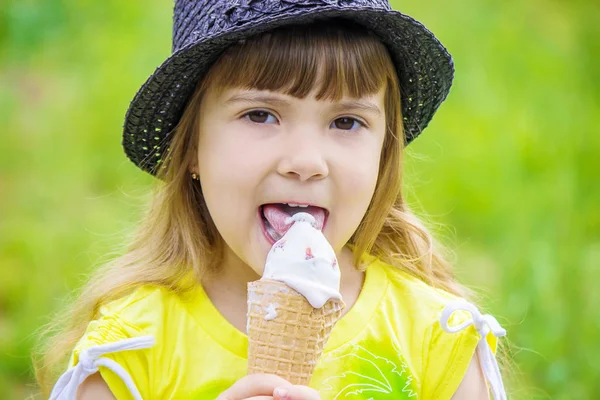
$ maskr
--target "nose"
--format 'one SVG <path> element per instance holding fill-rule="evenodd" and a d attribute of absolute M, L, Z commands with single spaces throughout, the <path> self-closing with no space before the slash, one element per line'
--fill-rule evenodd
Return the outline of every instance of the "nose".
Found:
<path fill-rule="evenodd" d="M 305 132 L 293 135 L 288 138 L 288 142 L 284 145 L 284 150 L 277 168 L 278 173 L 283 176 L 297 178 L 301 181 L 318 180 L 325 178 L 329 172 L 327 163 L 324 156 L 322 146 L 319 145 L 318 141 L 313 139 L 310 133 Z"/>

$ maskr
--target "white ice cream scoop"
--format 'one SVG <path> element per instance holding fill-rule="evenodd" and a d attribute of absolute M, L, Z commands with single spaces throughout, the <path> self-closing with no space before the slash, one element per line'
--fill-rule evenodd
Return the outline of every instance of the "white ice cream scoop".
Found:
<path fill-rule="evenodd" d="M 313 216 L 307 213 L 302 212 L 291 216 L 289 221 L 294 223 L 282 238 L 274 244 L 268 254 L 262 280 L 274 280 L 283 282 L 304 296 L 314 308 L 320 308 L 330 299 L 342 299 L 339 291 L 340 285 L 340 272 L 335 253 L 333 249 L 321 231 L 315 228 L 316 222 Z"/>

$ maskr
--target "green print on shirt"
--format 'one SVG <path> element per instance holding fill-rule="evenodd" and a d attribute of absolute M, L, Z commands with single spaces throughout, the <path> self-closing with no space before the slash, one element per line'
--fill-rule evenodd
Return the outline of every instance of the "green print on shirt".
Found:
<path fill-rule="evenodd" d="M 322 371 L 322 376 L 326 377 L 316 389 L 320 392 L 323 400 L 352 399 L 405 399 L 418 397 L 413 384 L 413 378 L 407 365 L 397 349 L 392 354 L 392 359 L 378 355 L 358 345 L 344 346 L 344 347 L 325 356 L 321 361 L 319 366 Z M 390 355 L 390 351 L 384 351 L 380 353 Z M 313 378 L 312 384 L 317 384 Z"/>
<path fill-rule="evenodd" d="M 322 400 L 336 400 L 340 399 L 359 400 L 367 400 L 416 399 L 417 395 L 413 377 L 409 368 L 397 347 L 387 343 L 379 348 L 369 345 L 371 351 L 359 345 L 345 345 L 329 353 L 324 354 L 320 360 L 311 380 L 310 386 L 319 391 Z M 215 398 L 242 376 L 234 378 L 227 377 L 220 381 L 211 382 L 208 387 L 204 387 L 191 397 L 195 399 L 202 399 Z M 387 356 L 385 357 L 376 354 L 383 354 Z"/>

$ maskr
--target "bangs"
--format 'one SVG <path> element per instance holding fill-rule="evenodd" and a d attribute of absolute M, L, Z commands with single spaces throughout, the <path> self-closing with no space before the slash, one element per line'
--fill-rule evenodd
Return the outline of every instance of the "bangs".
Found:
<path fill-rule="evenodd" d="M 378 93 L 384 85 L 397 84 L 396 72 L 387 49 L 376 37 L 363 27 L 350 21 L 339 19 L 332 19 L 309 24 L 286 26 L 249 38 L 245 42 L 229 47 L 215 64 L 206 78 L 217 91 L 233 88 L 275 91 L 302 99 L 315 90 L 316 100 L 338 101 L 345 97 L 357 98 Z"/>

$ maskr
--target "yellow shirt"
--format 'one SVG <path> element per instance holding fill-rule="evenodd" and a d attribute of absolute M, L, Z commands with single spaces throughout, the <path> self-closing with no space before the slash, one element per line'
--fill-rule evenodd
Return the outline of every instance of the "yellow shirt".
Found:
<path fill-rule="evenodd" d="M 355 304 L 334 328 L 323 355 L 315 369 L 310 385 L 319 391 L 323 400 L 343 398 L 358 399 L 396 399 L 413 398 L 442 400 L 451 398 L 462 379 L 481 337 L 472 324 L 454 334 L 444 331 L 439 323 L 442 310 L 458 298 L 443 291 L 432 288 L 421 281 L 371 256 L 365 256 L 369 263 L 363 288 Z M 68 387 L 68 381 L 82 380 L 97 368 L 117 399 L 132 399 L 132 383 L 143 399 L 213 399 L 246 374 L 248 341 L 246 335 L 235 328 L 222 316 L 199 285 L 190 296 L 183 297 L 166 288 L 155 286 L 140 287 L 127 296 L 101 306 L 99 318 L 90 322 L 85 333 L 75 347 L 70 360 L 70 371 L 60 385 Z M 98 346 L 141 337 L 151 341 L 128 350 L 111 349 L 102 356 Z M 466 321 L 472 316 L 459 310 L 451 315 L 450 322 L 453 326 Z M 74 367 L 85 362 L 79 358 L 86 349 L 96 353 L 91 356 L 86 353 L 86 366 Z M 491 334 L 486 337 L 495 352 L 495 337 Z M 122 377 L 125 373 L 131 377 L 129 389 Z M 117 367 L 108 368 L 106 363 L 118 363 Z M 62 395 L 53 398 L 69 398 L 65 390 Z M 115 368 L 125 371 L 117 374 Z"/>

